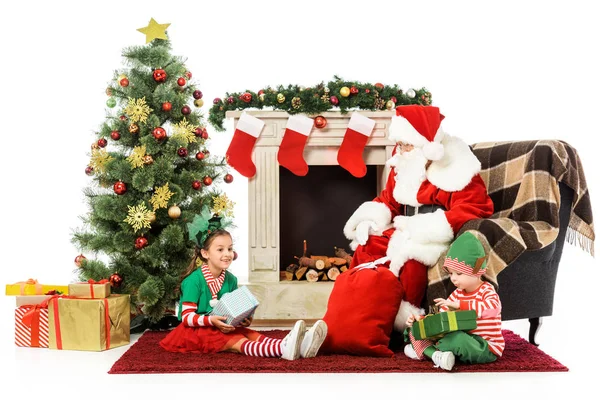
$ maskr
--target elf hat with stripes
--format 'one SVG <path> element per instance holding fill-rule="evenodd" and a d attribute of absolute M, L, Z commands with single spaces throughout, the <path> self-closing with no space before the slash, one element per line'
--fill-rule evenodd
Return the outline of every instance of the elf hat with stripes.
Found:
<path fill-rule="evenodd" d="M 487 266 L 486 256 L 484 248 L 480 241 L 470 232 L 465 232 L 458 237 L 451 245 L 446 256 L 444 263 L 444 269 L 450 268 L 464 274 L 475 276 L 479 276 L 483 275 Z"/>

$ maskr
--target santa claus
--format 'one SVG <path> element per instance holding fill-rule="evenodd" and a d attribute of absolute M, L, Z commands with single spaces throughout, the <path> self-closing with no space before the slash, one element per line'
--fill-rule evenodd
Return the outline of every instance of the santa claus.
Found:
<path fill-rule="evenodd" d="M 489 217 L 493 212 L 493 203 L 479 174 L 481 165 L 466 143 L 458 138 L 445 134 L 440 126 L 443 117 L 437 107 L 411 105 L 397 107 L 389 129 L 389 139 L 397 144 L 392 157 L 386 162 L 391 168 L 385 189 L 372 201 L 363 203 L 353 214 L 344 226 L 344 234 L 351 242 L 350 247 L 355 250 L 351 267 L 368 263 L 387 265 L 398 278 L 402 287 L 402 299 L 394 324 L 396 330 L 403 331 L 409 314 L 422 314 L 421 305 L 427 289 L 427 269 L 436 263 L 441 254 L 446 250 L 464 223 L 472 219 Z"/>

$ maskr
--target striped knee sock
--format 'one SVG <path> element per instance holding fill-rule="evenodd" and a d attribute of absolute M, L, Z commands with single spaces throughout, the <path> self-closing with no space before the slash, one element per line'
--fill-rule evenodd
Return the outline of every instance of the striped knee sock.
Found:
<path fill-rule="evenodd" d="M 246 341 L 242 344 L 241 349 L 242 353 L 249 356 L 264 357 L 280 357 L 282 354 L 281 344 L 281 340 L 277 339 L 266 338 L 263 340 L 259 340 L 255 341 Z"/>

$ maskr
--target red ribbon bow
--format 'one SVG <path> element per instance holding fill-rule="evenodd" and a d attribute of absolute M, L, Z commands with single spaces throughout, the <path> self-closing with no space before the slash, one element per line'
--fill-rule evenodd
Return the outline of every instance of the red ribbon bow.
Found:
<path fill-rule="evenodd" d="M 14 283 L 20 285 L 20 293 L 21 295 L 25 295 L 25 286 L 28 285 L 35 285 L 35 295 L 41 295 L 43 290 L 42 284 L 39 284 L 37 280 L 29 278 L 28 280 Z"/>
<path fill-rule="evenodd" d="M 99 281 L 96 281 L 92 279 L 90 279 L 86 282 L 90 285 L 90 295 L 93 300 L 95 298 L 94 294 L 94 290 L 93 285 L 98 284 L 103 284 L 108 283 L 110 282 L 106 279 L 103 279 Z"/>

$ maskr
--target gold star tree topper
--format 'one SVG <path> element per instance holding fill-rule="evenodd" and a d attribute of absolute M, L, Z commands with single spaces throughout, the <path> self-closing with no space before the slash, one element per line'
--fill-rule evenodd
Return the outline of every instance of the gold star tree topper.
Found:
<path fill-rule="evenodd" d="M 149 22 L 148 26 L 140 28 L 136 30 L 146 35 L 146 44 L 150 42 L 155 39 L 159 39 L 166 40 L 167 38 L 166 34 L 166 30 L 170 25 L 170 23 L 162 24 L 158 24 L 152 17 Z"/>

